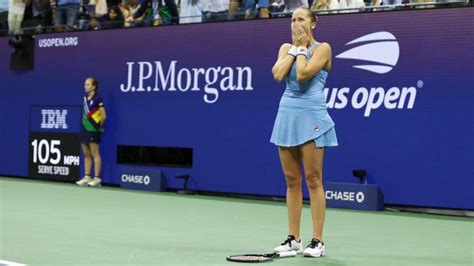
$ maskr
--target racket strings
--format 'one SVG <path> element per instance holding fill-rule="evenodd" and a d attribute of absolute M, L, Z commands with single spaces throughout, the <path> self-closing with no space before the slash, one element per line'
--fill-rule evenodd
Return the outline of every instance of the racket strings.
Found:
<path fill-rule="evenodd" d="M 236 256 L 232 258 L 235 259 L 245 261 L 258 261 L 269 260 L 269 257 L 264 256 L 260 255 L 246 255 L 242 256 Z"/>

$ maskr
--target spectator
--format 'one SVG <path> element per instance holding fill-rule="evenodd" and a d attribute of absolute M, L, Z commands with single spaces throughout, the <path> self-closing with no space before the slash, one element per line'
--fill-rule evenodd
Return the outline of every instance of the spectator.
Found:
<path fill-rule="evenodd" d="M 21 24 L 22 24 L 24 16 L 26 4 L 26 0 L 10 0 L 9 3 L 8 16 L 9 34 L 22 34 Z"/>
<path fill-rule="evenodd" d="M 112 6 L 114 7 L 110 8 L 105 20 L 103 23 L 103 27 L 108 29 L 115 28 L 122 28 L 124 25 L 124 18 L 123 14 L 121 10 L 118 6 Z"/>
<path fill-rule="evenodd" d="M 119 6 L 122 2 L 123 4 L 122 0 L 106 0 L 108 8 L 109 7 Z"/>
<path fill-rule="evenodd" d="M 179 15 L 177 6 L 174 0 L 160 0 L 162 1 L 158 1 L 160 13 L 160 15 L 162 23 L 166 25 L 171 23 L 172 24 L 179 24 Z M 156 1 L 158 0 L 153 0 Z"/>
<path fill-rule="evenodd" d="M 315 0 L 312 5 L 311 8 L 312 11 L 329 10 L 331 9 L 331 6 L 332 0 Z M 338 0 L 334 0 L 336 1 Z"/>
<path fill-rule="evenodd" d="M 88 8 L 89 14 L 92 17 L 98 18 L 103 16 L 107 14 L 108 12 L 107 0 L 89 0 Z"/>
<path fill-rule="evenodd" d="M 285 9 L 284 12 L 287 13 L 291 13 L 300 7 L 309 7 L 308 2 L 308 0 L 284 0 L 285 5 Z"/>
<path fill-rule="evenodd" d="M 124 27 L 126 24 L 126 20 L 129 16 L 129 13 L 128 0 L 124 0 L 117 6 L 119 7 L 124 19 Z M 123 2 L 124 1 L 126 2 Z"/>
<path fill-rule="evenodd" d="M 347 9 L 348 8 L 356 8 L 363 9 L 365 6 L 365 4 L 363 0 L 346 0 Z M 400 1 L 401 4 L 401 0 L 392 0 L 395 1 Z"/>
<path fill-rule="evenodd" d="M 202 22 L 202 11 L 201 1 L 199 0 L 181 0 L 181 3 L 179 17 L 179 22 L 180 24 L 193 23 L 198 23 Z"/>
<path fill-rule="evenodd" d="M 402 4 L 402 0 L 383 0 L 382 5 L 400 5 Z"/>
<path fill-rule="evenodd" d="M 100 24 L 97 18 L 96 17 L 92 17 L 89 22 L 89 24 L 87 30 L 99 30 L 101 28 L 100 25 Z"/>
<path fill-rule="evenodd" d="M 230 3 L 229 0 L 203 0 L 202 6 L 203 16 L 203 21 L 205 22 L 218 21 L 224 21 L 228 19 L 228 15 L 229 7 Z"/>
<path fill-rule="evenodd" d="M 41 33 L 43 31 L 43 27 L 48 27 L 52 26 L 52 9 L 49 0 L 32 0 L 33 25 L 31 26 L 36 27 L 36 31 L 37 33 Z"/>
<path fill-rule="evenodd" d="M 244 0 L 230 0 L 229 5 L 229 11 L 228 9 L 229 14 L 228 19 L 232 20 L 237 19 L 239 18 L 236 16 L 239 8 L 242 5 L 243 1 Z"/>
<path fill-rule="evenodd" d="M 77 24 L 80 5 L 81 0 L 52 0 L 57 2 L 57 6 L 55 12 L 55 26 L 60 30 L 62 30 L 62 27 L 66 25 L 68 30 L 74 29 Z"/>
<path fill-rule="evenodd" d="M 269 11 L 272 13 L 283 12 L 285 8 L 284 0 L 271 0 L 271 3 L 269 7 Z"/>
<path fill-rule="evenodd" d="M 147 24 L 152 24 L 150 25 L 156 26 L 160 25 L 161 21 L 160 14 L 163 14 L 164 16 L 168 15 L 168 17 L 164 19 L 165 23 L 170 24 L 172 15 L 168 12 L 168 14 L 162 13 L 160 13 L 160 6 L 163 6 L 160 0 L 151 0 L 151 4 L 148 2 L 149 5 L 151 5 L 151 9 L 149 9 L 149 15 L 147 19 L 148 20 Z M 164 8 L 163 11 L 165 11 Z"/>
<path fill-rule="evenodd" d="M 177 6 L 174 0 L 141 0 L 141 8 L 137 11 L 133 17 L 133 21 L 134 20 L 143 15 L 148 7 L 151 6 L 153 11 L 152 12 L 152 19 L 155 19 L 154 24 L 156 26 L 159 18 L 162 24 L 166 25 L 171 24 L 179 24 L 179 15 Z"/>
<path fill-rule="evenodd" d="M 125 26 L 128 27 L 132 26 L 132 27 L 136 26 L 140 26 L 143 25 L 145 16 L 146 6 L 147 3 L 143 3 L 145 4 L 144 8 L 141 9 L 141 6 L 138 0 L 128 0 L 126 5 L 125 6 L 125 10 L 129 11 L 128 12 L 124 12 L 125 22 Z M 143 11 L 143 12 L 139 14 L 137 14 L 139 10 L 144 10 Z M 122 11 L 124 11 L 123 8 Z"/>
<path fill-rule="evenodd" d="M 382 1 L 383 0 L 364 0 L 365 6 L 367 7 L 380 6 Z M 429 1 L 431 0 L 427 0 Z"/>
<path fill-rule="evenodd" d="M 254 18 L 254 12 L 256 9 L 257 4 L 258 6 L 259 14 L 259 18 L 269 18 L 269 9 L 268 11 L 269 4 L 269 0 L 245 0 L 245 19 L 249 19 Z"/>
<path fill-rule="evenodd" d="M 7 22 L 8 16 L 9 2 L 7 1 L 0 1 L 0 36 L 7 28 Z"/>
<path fill-rule="evenodd" d="M 331 3 L 330 9 L 357 9 L 364 8 L 365 6 L 364 0 L 332 0 L 332 5 Z M 354 12 L 353 10 L 350 10 L 346 11 L 338 11 L 338 13 L 350 12 Z M 373 3 L 377 3 L 375 2 L 380 1 L 382 0 L 377 0 L 375 1 L 373 0 Z"/>

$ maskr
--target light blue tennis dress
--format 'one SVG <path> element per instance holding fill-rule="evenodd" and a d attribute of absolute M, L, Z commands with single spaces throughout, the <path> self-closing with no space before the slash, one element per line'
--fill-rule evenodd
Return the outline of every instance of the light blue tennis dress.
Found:
<path fill-rule="evenodd" d="M 310 79 L 303 82 L 298 82 L 296 78 L 296 61 L 295 61 L 286 80 L 286 89 L 281 99 L 270 142 L 279 146 L 290 147 L 300 145 L 314 139 L 316 147 L 334 147 L 338 145 L 335 129 L 335 124 L 328 113 L 325 98 L 323 92 L 328 74 L 328 71 L 323 69 Z M 311 57 L 311 53 L 320 43 L 316 43 L 308 49 L 307 56 L 308 61 Z"/>

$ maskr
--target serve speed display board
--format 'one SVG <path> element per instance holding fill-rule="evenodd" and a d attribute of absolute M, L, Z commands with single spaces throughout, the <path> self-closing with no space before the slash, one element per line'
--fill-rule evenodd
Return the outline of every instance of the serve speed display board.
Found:
<path fill-rule="evenodd" d="M 79 136 L 80 126 L 80 106 L 31 106 L 30 111 L 29 153 L 29 176 L 34 177 L 67 181 L 71 181 L 78 180 L 80 176 L 80 140 Z"/>

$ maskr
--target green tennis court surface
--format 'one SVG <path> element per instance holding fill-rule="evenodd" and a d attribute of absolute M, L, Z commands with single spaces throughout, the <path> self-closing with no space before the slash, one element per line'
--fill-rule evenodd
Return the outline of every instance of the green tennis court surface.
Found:
<path fill-rule="evenodd" d="M 252 252 L 266 253 L 285 239 L 287 232 L 286 208 L 283 202 L 273 202 L 201 196 L 182 196 L 171 193 L 151 193 L 111 188 L 82 188 L 72 184 L 66 184 L 5 178 L 0 178 L 0 259 L 31 265 L 240 265 L 225 260 L 227 255 Z M 390 212 L 377 213 L 334 209 L 329 209 L 327 213 L 325 232 L 327 256 L 323 258 L 309 258 L 299 257 L 276 260 L 271 265 L 473 265 L 474 219 Z M 311 236 L 311 222 L 309 206 L 305 204 L 302 219 L 302 237 L 306 244 Z"/>

